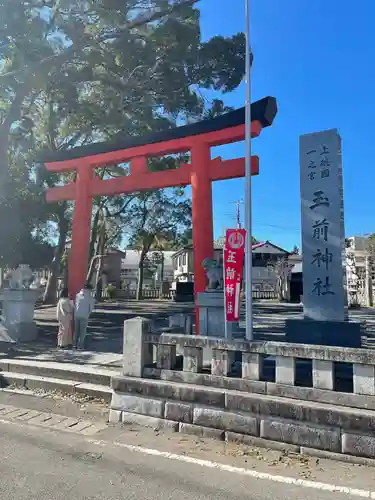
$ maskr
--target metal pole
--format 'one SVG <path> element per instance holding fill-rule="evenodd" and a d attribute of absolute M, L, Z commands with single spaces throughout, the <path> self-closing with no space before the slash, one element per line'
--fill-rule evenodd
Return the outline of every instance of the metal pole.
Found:
<path fill-rule="evenodd" d="M 245 121 L 246 132 L 245 139 L 245 220 L 246 237 L 245 256 L 245 283 L 246 305 L 246 339 L 253 340 L 252 288 L 252 225 L 251 208 L 252 204 L 251 185 L 251 80 L 250 76 L 251 66 L 250 24 L 250 0 L 245 0 L 245 19 L 246 25 L 245 29 L 246 41 L 246 87 L 245 108 L 246 112 Z"/>

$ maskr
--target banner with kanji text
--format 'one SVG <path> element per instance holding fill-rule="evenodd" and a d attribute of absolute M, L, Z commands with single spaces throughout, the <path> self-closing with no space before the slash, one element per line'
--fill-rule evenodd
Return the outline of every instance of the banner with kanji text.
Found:
<path fill-rule="evenodd" d="M 226 239 L 223 258 L 224 268 L 224 283 L 225 305 L 225 318 L 227 322 L 234 322 L 239 320 L 240 312 L 240 295 L 242 283 L 245 251 L 245 245 L 246 233 L 245 229 L 228 229 L 226 232 Z"/>

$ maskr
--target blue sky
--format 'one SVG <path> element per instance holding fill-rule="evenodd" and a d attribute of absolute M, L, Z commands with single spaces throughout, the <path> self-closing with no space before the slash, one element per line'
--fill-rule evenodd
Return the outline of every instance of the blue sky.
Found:
<path fill-rule="evenodd" d="M 375 0 L 361 0 L 356 3 L 334 0 L 251 0 L 251 33 L 254 62 L 252 73 L 252 101 L 268 95 L 277 97 L 279 110 L 273 126 L 265 130 L 260 137 L 252 141 L 253 152 L 260 156 L 260 175 L 253 179 L 253 234 L 260 240 L 268 239 L 286 248 L 290 248 L 295 244 L 300 245 L 300 229 L 298 139 L 301 134 L 337 127 L 343 139 L 343 164 L 346 236 L 375 232 L 375 175 L 374 171 L 375 65 Z M 244 0 L 201 0 L 198 5 L 201 11 L 202 36 L 206 39 L 218 34 L 228 36 L 244 29 Z M 214 184 L 214 202 L 215 236 L 220 235 L 225 227 L 233 226 L 235 205 L 231 203 L 244 196 L 243 179 L 218 182 Z M 225 103 L 237 107 L 244 106 L 244 86 L 224 96 Z M 234 157 L 243 155 L 243 144 L 226 146 L 223 157 Z"/>

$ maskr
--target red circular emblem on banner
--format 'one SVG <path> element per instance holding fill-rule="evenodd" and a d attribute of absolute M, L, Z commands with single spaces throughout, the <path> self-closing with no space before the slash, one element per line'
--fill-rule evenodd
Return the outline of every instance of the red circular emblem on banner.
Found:
<path fill-rule="evenodd" d="M 238 249 L 242 248 L 244 246 L 245 240 L 244 235 L 239 231 L 234 231 L 229 235 L 228 239 L 228 243 L 229 247 L 235 250 Z"/>

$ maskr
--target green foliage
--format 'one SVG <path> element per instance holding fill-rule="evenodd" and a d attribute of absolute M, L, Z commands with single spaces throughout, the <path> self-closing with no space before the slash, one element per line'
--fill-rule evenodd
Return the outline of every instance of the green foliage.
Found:
<path fill-rule="evenodd" d="M 158 190 L 154 191 L 147 191 L 138 195 L 128 209 L 128 215 L 131 222 L 128 229 L 129 241 L 129 247 L 138 248 L 143 252 L 147 254 L 150 249 L 165 249 L 170 245 L 174 245 L 181 233 L 185 231 L 191 224 L 191 202 L 178 192 L 177 196 L 172 190 Z"/>
<path fill-rule="evenodd" d="M 241 82 L 244 72 L 245 43 L 243 33 L 227 38 L 219 36 L 205 42 L 200 39 L 199 11 L 194 8 L 195 0 L 0 0 L 1 23 L 0 28 L 0 196 L 0 259 L 9 265 L 37 254 L 42 255 L 40 244 L 58 243 L 59 253 L 55 261 L 60 263 L 70 230 L 73 207 L 71 203 L 45 204 L 44 189 L 74 181 L 74 174 L 51 174 L 37 167 L 37 152 L 41 150 L 60 150 L 100 140 L 112 139 L 166 129 L 191 120 L 215 116 L 229 110 L 219 97 L 210 102 L 202 96 L 201 88 L 225 92 L 232 91 Z M 92 249 L 118 244 L 126 233 L 130 243 L 147 252 L 151 248 L 172 246 L 191 223 L 190 205 L 183 195 L 183 190 L 177 189 L 94 200 Z M 150 170 L 171 169 L 188 160 L 185 154 L 150 160 Z M 128 166 L 109 165 L 99 174 L 105 178 L 126 175 Z M 102 238 L 102 226 L 106 237 L 98 244 L 98 238 Z"/>
<path fill-rule="evenodd" d="M 113 300 L 116 298 L 116 294 L 117 290 L 115 286 L 111 284 L 110 284 L 105 287 L 105 295 L 109 300 Z"/>
<path fill-rule="evenodd" d="M 142 292 L 144 272 L 148 273 L 148 277 L 152 275 L 157 266 L 148 257 L 150 250 L 165 250 L 174 246 L 179 239 L 180 235 L 191 225 L 191 201 L 184 198 L 183 193 L 176 193 L 171 190 L 157 190 L 141 193 L 135 198 L 134 202 L 129 208 L 129 214 L 131 222 L 128 227 L 129 241 L 129 246 L 138 249 L 140 254 L 137 290 L 137 298 L 139 301 L 142 297 Z"/>
<path fill-rule="evenodd" d="M 48 214 L 45 203 L 35 185 L 30 182 L 18 165 L 12 166 L 11 174 L 13 178 L 8 185 L 6 197 L 0 198 L 0 234 L 2 235 L 0 243 L 0 267 L 14 267 L 21 263 L 29 264 L 33 267 L 42 267 L 53 258 L 53 247 L 44 239 L 43 227 L 47 220 Z M 37 225 L 39 230 L 35 231 Z"/>
<path fill-rule="evenodd" d="M 183 247 L 185 247 L 193 244 L 193 231 L 192 227 L 188 227 L 186 230 L 181 233 L 178 239 L 177 245 L 177 249 Z"/>

